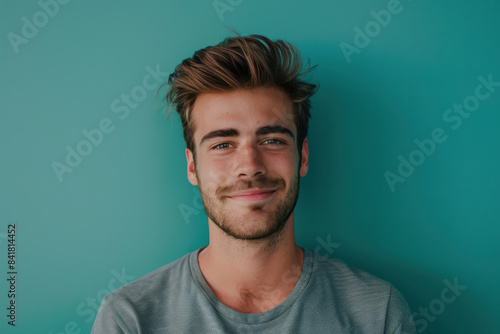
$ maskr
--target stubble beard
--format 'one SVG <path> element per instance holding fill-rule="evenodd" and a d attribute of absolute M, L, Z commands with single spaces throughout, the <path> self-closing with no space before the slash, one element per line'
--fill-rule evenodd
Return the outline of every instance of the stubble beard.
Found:
<path fill-rule="evenodd" d="M 265 243 L 269 246 L 275 246 L 280 242 L 283 230 L 297 203 L 300 185 L 300 179 L 297 171 L 287 192 L 277 205 L 273 202 L 274 210 L 268 202 L 253 204 L 249 204 L 241 207 L 238 211 L 246 210 L 249 212 L 243 214 L 229 211 L 228 205 L 239 206 L 235 203 L 229 203 L 232 199 L 219 194 L 222 192 L 220 188 L 214 192 L 206 193 L 199 177 L 199 188 L 203 204 L 208 217 L 229 237 L 251 244 L 260 244 Z M 283 179 L 279 179 L 257 178 L 258 179 L 242 181 L 247 186 L 238 190 L 253 188 L 278 188 L 273 196 L 278 196 L 280 192 L 284 190 L 286 184 Z M 270 199 L 274 202 L 277 199 Z"/>

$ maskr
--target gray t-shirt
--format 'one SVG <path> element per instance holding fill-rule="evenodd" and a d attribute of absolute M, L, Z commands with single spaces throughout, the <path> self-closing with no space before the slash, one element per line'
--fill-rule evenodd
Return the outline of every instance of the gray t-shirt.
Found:
<path fill-rule="evenodd" d="M 202 276 L 197 259 L 200 248 L 161 268 L 116 290 L 104 297 L 92 329 L 92 334 L 137 333 L 268 333 L 276 334 L 287 333 L 385 333 L 412 334 L 416 333 L 407 304 L 401 294 L 389 283 L 362 271 L 349 268 L 340 260 L 328 259 L 311 250 L 304 249 L 304 262 L 300 276 L 293 290 L 281 304 L 263 313 L 249 314 L 238 312 L 228 307 L 218 300 Z"/>

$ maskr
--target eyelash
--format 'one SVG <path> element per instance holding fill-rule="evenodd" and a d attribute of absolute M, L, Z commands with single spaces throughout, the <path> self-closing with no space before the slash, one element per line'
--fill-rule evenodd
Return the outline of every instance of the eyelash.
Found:
<path fill-rule="evenodd" d="M 268 141 L 273 141 L 277 143 L 271 144 L 269 145 L 274 146 L 278 146 L 285 145 L 285 143 L 283 141 L 273 138 L 265 140 Z M 228 147 L 222 148 L 218 148 L 219 146 L 224 145 L 229 145 L 229 143 L 220 143 L 212 148 L 212 150 L 219 151 L 223 151 L 227 149 L 228 149 Z"/>

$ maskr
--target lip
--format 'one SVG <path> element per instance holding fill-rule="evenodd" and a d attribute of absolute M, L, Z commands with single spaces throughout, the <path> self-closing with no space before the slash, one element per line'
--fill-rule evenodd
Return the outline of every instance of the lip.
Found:
<path fill-rule="evenodd" d="M 239 193 L 238 194 L 233 196 L 229 196 L 230 198 L 238 200 L 250 201 L 261 200 L 269 197 L 273 195 L 275 191 L 276 190 L 268 190 L 258 189 L 256 190 L 249 190 Z"/>

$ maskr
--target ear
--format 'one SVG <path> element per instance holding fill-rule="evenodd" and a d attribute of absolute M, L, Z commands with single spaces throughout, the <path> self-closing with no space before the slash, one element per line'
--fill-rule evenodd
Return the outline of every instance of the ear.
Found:
<path fill-rule="evenodd" d="M 187 176 L 189 181 L 192 185 L 197 186 L 198 184 L 198 180 L 195 171 L 194 157 L 192 151 L 187 148 L 186 147 L 185 154 L 186 152 L 187 166 Z"/>
<path fill-rule="evenodd" d="M 300 172 L 300 177 L 304 177 L 307 173 L 308 169 L 308 159 L 309 155 L 307 138 L 305 138 L 303 144 L 302 149 L 302 153 L 301 151 L 302 157 L 301 164 L 299 172 Z"/>

